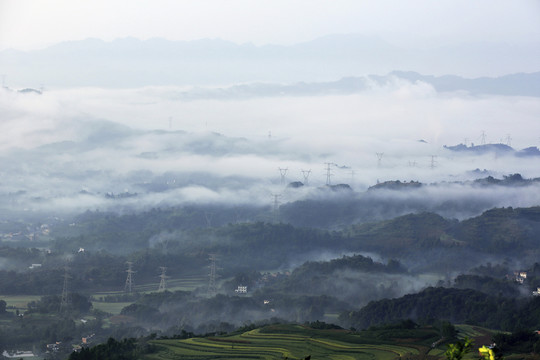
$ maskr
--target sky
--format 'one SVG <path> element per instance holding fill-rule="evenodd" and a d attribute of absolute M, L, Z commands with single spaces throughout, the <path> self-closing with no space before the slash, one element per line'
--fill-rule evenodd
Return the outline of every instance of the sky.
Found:
<path fill-rule="evenodd" d="M 487 133 L 487 143 L 501 143 L 511 136 L 515 149 L 540 145 L 538 120 L 540 98 L 532 96 L 475 95 L 466 91 L 439 92 L 429 84 L 390 77 L 382 84 L 368 82 L 366 90 L 352 94 L 327 94 L 303 96 L 265 95 L 225 98 L 182 98 L 183 93 L 195 95 L 210 89 L 198 84 L 146 84 L 136 88 L 100 88 L 84 84 L 71 88 L 45 85 L 43 94 L 16 92 L 17 76 L 34 70 L 37 74 L 18 88 L 41 86 L 40 74 L 49 73 L 55 77 L 80 73 L 79 67 L 69 74 L 72 65 L 80 62 L 55 56 L 40 58 L 33 52 L 28 58 L 38 58 L 37 64 L 60 63 L 52 72 L 22 61 L 0 61 L 0 74 L 6 74 L 8 87 L 0 89 L 0 198 L 9 209 L 17 200 L 21 209 L 73 208 L 82 211 L 110 205 L 103 193 L 140 192 L 140 197 L 125 199 L 129 206 L 155 206 L 168 201 L 250 202 L 271 203 L 271 194 L 283 191 L 278 168 L 289 168 L 289 181 L 301 180 L 301 169 L 312 169 L 311 186 L 325 185 L 324 163 L 332 163 L 335 183 L 349 183 L 360 192 L 380 181 L 397 180 L 429 183 L 475 179 L 489 174 L 499 178 L 517 172 L 528 178 L 540 177 L 537 158 L 456 155 L 442 146 L 478 142 L 483 131 Z M 540 1 L 463 1 L 389 0 L 373 1 L 345 0 L 323 1 L 244 0 L 154 1 L 64 1 L 0 0 L 0 49 L 40 49 L 59 42 L 95 38 L 107 41 L 127 37 L 146 39 L 160 37 L 170 40 L 193 40 L 219 38 L 239 43 L 288 45 L 332 34 L 356 34 L 380 38 L 401 48 L 428 48 L 418 52 L 419 62 L 439 63 L 469 56 L 477 42 L 506 42 L 528 48 L 540 42 Z M 492 206 L 529 206 L 540 203 L 538 188 L 526 188 L 519 194 L 509 191 L 482 194 L 487 199 L 501 199 Z M 452 50 L 467 42 L 473 42 L 446 59 L 423 55 L 435 53 L 430 47 L 453 45 Z M 120 63 L 108 73 L 114 81 L 142 73 Z M 315 82 L 329 63 L 323 55 L 304 81 Z M 513 63 L 512 72 L 523 72 L 515 52 L 500 61 Z M 458 195 L 447 189 L 429 197 L 445 200 Z M 310 195 L 311 189 L 283 198 L 284 202 Z M 150 71 L 168 73 L 160 63 L 148 65 Z M 230 74 L 231 67 L 221 67 L 211 63 L 208 68 Z M 151 185 L 168 186 L 170 191 L 147 190 Z M 353 58 L 354 71 L 377 73 L 370 69 L 363 70 Z M 275 74 L 255 61 L 255 69 Z M 539 71 L 531 51 L 532 71 Z M 379 165 L 376 153 L 385 154 Z M 82 49 L 80 60 L 89 59 Z M 480 175 L 470 171 L 487 169 Z M 399 66 L 403 66 L 403 57 L 398 57 Z M 470 196 L 459 188 L 462 197 Z"/>
<path fill-rule="evenodd" d="M 22 50 L 40 49 L 59 42 L 95 38 L 109 41 L 129 36 L 141 39 L 160 37 L 171 40 L 196 40 L 206 38 L 219 38 L 239 43 L 249 42 L 259 45 L 272 43 L 286 45 L 310 40 L 330 34 L 359 34 L 381 38 L 396 45 L 425 47 L 466 42 L 497 41 L 516 43 L 533 42 L 540 38 L 540 0 L 509 1 L 505 0 L 457 0 L 447 1 L 413 0 L 409 1 L 393 0 L 370 1 L 356 0 L 256 0 L 199 0 L 115 1 L 101 0 L 83 1 L 61 0 L 0 0 L 0 50 L 11 48 Z"/>

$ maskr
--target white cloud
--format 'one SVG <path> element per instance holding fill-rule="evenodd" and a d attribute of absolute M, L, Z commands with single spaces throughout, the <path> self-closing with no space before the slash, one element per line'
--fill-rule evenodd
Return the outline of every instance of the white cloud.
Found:
<path fill-rule="evenodd" d="M 104 193 L 138 192 L 138 196 L 114 203 L 152 205 L 192 202 L 255 202 L 270 204 L 272 193 L 283 193 L 283 203 L 309 194 L 308 190 L 283 192 L 278 168 L 288 168 L 287 181 L 303 181 L 301 170 L 311 170 L 310 185 L 319 186 L 326 182 L 325 162 L 338 164 L 332 168 L 332 183 L 349 183 L 360 192 L 380 181 L 393 180 L 430 182 L 472 179 L 471 169 L 487 169 L 499 176 L 520 172 L 526 178 L 540 177 L 537 158 L 497 157 L 490 155 L 472 157 L 443 149 L 443 145 L 457 144 L 466 139 L 479 144 L 481 131 L 486 131 L 488 142 L 496 142 L 510 133 L 516 148 L 539 145 L 537 115 L 540 111 L 540 101 L 534 97 L 472 96 L 456 93 L 439 94 L 426 84 L 397 81 L 389 85 L 353 95 L 254 98 L 241 100 L 211 100 L 181 101 L 169 96 L 176 88 L 151 88 L 124 90 L 82 89 L 47 91 L 42 96 L 0 91 L 0 104 L 3 110 L 0 123 L 2 168 L 1 194 L 28 191 L 20 200 L 25 207 L 34 198 L 49 199 L 55 206 L 76 208 L 110 206 L 111 202 L 104 199 Z M 512 196 L 503 196 L 502 204 L 527 205 L 526 195 L 521 195 L 512 202 Z M 150 191 L 148 182 L 154 182 L 164 192 Z M 79 194 L 80 189 L 88 189 L 94 196 Z M 384 153 L 379 165 L 376 153 Z"/>

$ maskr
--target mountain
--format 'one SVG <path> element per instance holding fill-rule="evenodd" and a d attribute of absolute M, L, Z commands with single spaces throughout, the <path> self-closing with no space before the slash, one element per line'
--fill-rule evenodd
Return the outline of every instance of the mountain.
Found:
<path fill-rule="evenodd" d="M 72 87 L 89 86 L 112 87 L 136 87 L 152 85 L 219 85 L 250 82 L 276 82 L 327 81 L 349 76 L 360 76 L 370 73 L 387 73 L 396 69 L 407 69 L 426 73 L 441 74 L 450 73 L 474 76 L 538 71 L 537 60 L 540 56 L 540 47 L 531 45 L 523 46 L 503 44 L 470 44 L 465 47 L 444 47 L 425 49 L 405 49 L 387 43 L 377 38 L 354 35 L 333 35 L 289 46 L 275 45 L 256 46 L 252 44 L 238 44 L 218 39 L 208 39 L 193 41 L 172 41 L 161 39 L 140 40 L 133 38 L 118 39 L 111 42 L 93 39 L 61 43 L 44 49 L 25 52 L 13 50 L 0 51 L 0 70 L 7 75 L 7 85 L 13 87 L 37 86 L 43 84 L 47 87 Z M 462 80 L 449 77 L 436 79 L 438 87 L 454 88 Z M 467 83 L 483 89 L 491 84 L 491 80 L 483 78 Z M 510 85 L 522 89 L 519 75 L 504 80 Z M 398 77 L 419 78 L 415 73 L 397 73 Z M 512 54 L 512 61 L 508 61 L 508 54 Z M 431 80 L 425 76 L 422 81 Z"/>
<path fill-rule="evenodd" d="M 443 92 L 465 90 L 473 94 L 519 95 L 524 96 L 540 96 L 540 72 L 530 73 L 531 74 L 518 73 L 494 78 L 484 77 L 469 79 L 457 76 L 447 75 L 438 77 L 434 76 L 427 76 L 414 72 L 393 71 L 391 74 L 403 79 L 407 79 L 413 82 L 419 81 L 431 84 L 438 92 Z"/>

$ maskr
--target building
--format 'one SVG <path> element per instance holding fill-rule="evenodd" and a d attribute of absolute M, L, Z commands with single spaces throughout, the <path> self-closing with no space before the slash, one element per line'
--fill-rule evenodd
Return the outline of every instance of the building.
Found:
<path fill-rule="evenodd" d="M 237 289 L 236 288 L 235 293 L 244 294 L 248 293 L 247 292 L 247 286 L 245 286 L 239 285 Z"/>

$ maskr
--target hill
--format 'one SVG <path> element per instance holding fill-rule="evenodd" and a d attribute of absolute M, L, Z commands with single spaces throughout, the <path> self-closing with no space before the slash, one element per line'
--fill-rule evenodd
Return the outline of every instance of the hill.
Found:
<path fill-rule="evenodd" d="M 442 288 L 430 287 L 416 294 L 411 294 L 395 299 L 386 299 L 372 302 L 360 310 L 341 314 L 340 321 L 346 326 L 353 326 L 357 328 L 366 328 L 370 326 L 394 322 L 403 319 L 411 319 L 422 322 L 428 322 L 432 319 L 441 319 L 456 323 L 464 323 L 498 329 L 509 330 L 519 330 L 525 328 L 537 328 L 540 324 L 537 316 L 540 312 L 540 298 L 521 299 L 500 297 L 470 289 Z"/>

